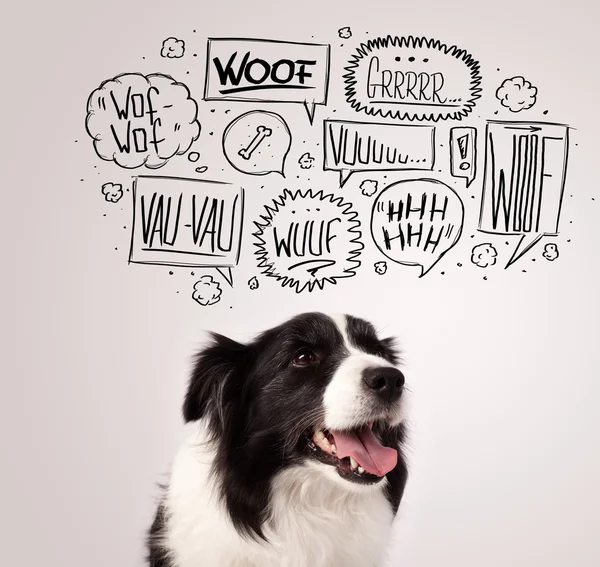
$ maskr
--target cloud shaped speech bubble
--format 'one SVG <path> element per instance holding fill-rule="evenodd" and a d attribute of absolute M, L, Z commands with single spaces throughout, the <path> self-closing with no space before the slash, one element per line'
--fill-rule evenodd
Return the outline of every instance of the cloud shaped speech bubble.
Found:
<path fill-rule="evenodd" d="M 448 46 L 436 40 L 424 38 L 388 36 L 362 43 L 350 60 L 344 76 L 346 99 L 357 112 L 364 112 L 370 115 L 401 119 L 418 120 L 462 119 L 470 113 L 481 95 L 479 64 L 466 51 L 455 46 Z"/>
<path fill-rule="evenodd" d="M 397 182 L 390 185 L 379 194 L 373 206 L 371 220 L 371 234 L 376 245 L 387 258 L 400 264 L 421 267 L 421 277 L 428 273 L 433 267 L 460 239 L 464 217 L 464 205 L 454 190 L 439 181 L 431 179 L 418 179 Z"/>
<path fill-rule="evenodd" d="M 92 92 L 87 103 L 86 131 L 93 138 L 95 151 L 101 159 L 114 162 L 121 167 L 131 169 L 143 166 L 154 169 L 164 166 L 173 156 L 185 154 L 200 134 L 200 125 L 197 119 L 197 104 L 184 84 L 176 82 L 172 77 L 160 74 L 144 75 L 135 73 L 120 75 L 102 83 L 100 87 Z"/>
<path fill-rule="evenodd" d="M 291 136 L 288 126 L 281 116 L 274 113 L 262 111 L 251 111 L 240 116 L 231 122 L 224 132 L 222 141 L 224 154 L 231 165 L 240 172 L 252 175 L 265 175 L 271 173 L 278 173 L 285 177 L 284 171 L 285 161 L 291 146 Z"/>
<path fill-rule="evenodd" d="M 287 188 L 280 197 L 265 207 L 265 214 L 261 215 L 262 221 L 255 221 L 255 254 L 263 274 L 278 279 L 283 287 L 289 287 L 299 293 L 305 290 L 311 292 L 316 288 L 323 289 L 325 283 L 336 284 L 337 280 L 354 276 L 360 264 L 358 258 L 364 246 L 361 241 L 360 221 L 351 204 L 343 201 L 341 197 L 336 197 L 311 190 L 290 192 Z"/>

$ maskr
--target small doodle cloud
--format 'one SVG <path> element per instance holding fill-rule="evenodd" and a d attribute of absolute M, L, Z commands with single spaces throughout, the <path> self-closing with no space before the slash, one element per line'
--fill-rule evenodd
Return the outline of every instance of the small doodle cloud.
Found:
<path fill-rule="evenodd" d="M 496 97 L 504 107 L 515 113 L 531 108 L 536 103 L 537 89 L 528 81 L 519 76 L 505 80 L 496 92 Z"/>
<path fill-rule="evenodd" d="M 352 37 L 352 32 L 350 27 L 343 27 L 338 30 L 338 34 L 341 39 L 348 39 Z"/>
<path fill-rule="evenodd" d="M 180 58 L 184 56 L 185 50 L 185 43 L 183 40 L 179 40 L 173 37 L 169 37 L 163 41 L 161 51 L 161 56 L 165 58 Z"/>
<path fill-rule="evenodd" d="M 550 261 L 554 261 L 559 257 L 559 253 L 557 245 L 553 243 L 549 243 L 544 246 L 543 256 L 546 260 Z"/>
<path fill-rule="evenodd" d="M 370 197 L 376 193 L 378 189 L 378 180 L 365 180 L 361 182 L 359 187 L 361 190 L 363 195 Z"/>
<path fill-rule="evenodd" d="M 492 266 L 496 263 L 497 253 L 496 249 L 489 243 L 484 243 L 475 246 L 472 250 L 471 261 L 472 263 L 481 268 L 485 268 Z"/>
<path fill-rule="evenodd" d="M 248 286 L 250 290 L 255 290 L 259 288 L 259 284 L 258 280 L 256 276 L 253 276 L 248 282 Z"/>
<path fill-rule="evenodd" d="M 304 169 L 308 169 L 312 168 L 315 158 L 312 157 L 309 152 L 305 152 L 299 159 L 298 162 L 301 168 Z"/>
<path fill-rule="evenodd" d="M 386 274 L 387 270 L 387 262 L 383 261 L 379 261 L 374 264 L 374 269 L 376 274 L 381 275 L 382 275 Z"/>
<path fill-rule="evenodd" d="M 116 203 L 121 199 L 123 195 L 123 191 L 122 184 L 109 182 L 102 185 L 102 192 L 107 202 Z"/>
<path fill-rule="evenodd" d="M 204 275 L 194 285 L 192 296 L 196 302 L 203 306 L 208 306 L 213 305 L 219 302 L 221 297 L 222 291 L 218 282 L 209 275 Z"/>

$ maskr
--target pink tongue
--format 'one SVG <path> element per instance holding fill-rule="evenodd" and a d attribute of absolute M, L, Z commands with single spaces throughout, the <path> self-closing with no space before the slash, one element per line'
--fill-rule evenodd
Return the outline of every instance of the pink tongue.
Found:
<path fill-rule="evenodd" d="M 397 463 L 398 455 L 397 450 L 382 446 L 375 437 L 369 426 L 365 426 L 360 429 L 348 432 L 344 432 L 332 431 L 337 451 L 336 455 L 340 458 L 348 457 L 352 456 L 364 470 L 374 475 L 382 477 L 394 469 Z"/>

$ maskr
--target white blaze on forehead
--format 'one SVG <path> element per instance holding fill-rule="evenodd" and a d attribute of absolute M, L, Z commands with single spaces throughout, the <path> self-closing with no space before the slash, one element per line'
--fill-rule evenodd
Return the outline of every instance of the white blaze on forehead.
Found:
<path fill-rule="evenodd" d="M 331 318 L 335 323 L 343 338 L 345 346 L 349 354 L 342 362 L 336 371 L 325 391 L 323 400 L 325 411 L 325 427 L 332 430 L 353 428 L 364 424 L 372 417 L 371 398 L 365 390 L 363 383 L 363 372 L 366 368 L 379 367 L 393 367 L 393 365 L 381 357 L 366 353 L 350 342 L 347 330 L 347 318 L 343 315 L 332 315 Z"/>

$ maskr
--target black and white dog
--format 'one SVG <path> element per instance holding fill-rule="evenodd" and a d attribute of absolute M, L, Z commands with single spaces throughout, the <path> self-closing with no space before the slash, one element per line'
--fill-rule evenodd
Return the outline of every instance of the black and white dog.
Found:
<path fill-rule="evenodd" d="M 149 564 L 153 567 L 371 567 L 380 566 L 408 475 L 401 448 L 405 437 L 404 412 L 404 381 L 392 339 L 380 339 L 371 323 L 354 317 L 306 313 L 263 333 L 247 345 L 213 334 L 213 343 L 198 354 L 183 406 L 184 420 L 199 422 L 199 430 L 183 446 L 177 456 L 148 538 Z"/>

